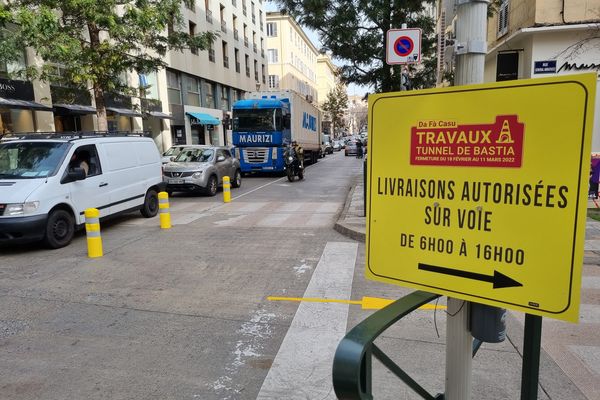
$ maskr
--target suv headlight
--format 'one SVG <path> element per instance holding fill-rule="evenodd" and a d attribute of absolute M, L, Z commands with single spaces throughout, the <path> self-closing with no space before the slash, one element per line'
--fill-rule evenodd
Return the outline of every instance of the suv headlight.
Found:
<path fill-rule="evenodd" d="M 196 179 L 200 179 L 202 176 L 202 172 L 204 171 L 198 171 L 200 172 L 195 172 L 192 176 L 192 178 Z"/>
<path fill-rule="evenodd" d="M 14 216 L 30 214 L 36 211 L 39 207 L 39 201 L 34 201 L 32 202 L 21 203 L 13 204 L 7 204 L 4 214 L 6 216 Z"/>

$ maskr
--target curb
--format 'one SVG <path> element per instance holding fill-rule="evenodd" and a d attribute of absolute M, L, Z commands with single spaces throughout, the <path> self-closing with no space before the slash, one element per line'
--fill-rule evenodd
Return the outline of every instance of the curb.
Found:
<path fill-rule="evenodd" d="M 340 233 L 345 236 L 357 241 L 365 242 L 366 235 L 363 229 L 357 228 L 343 222 L 346 216 L 352 200 L 353 195 L 356 189 L 357 184 L 355 181 L 352 186 L 348 192 L 345 202 L 344 207 L 337 221 L 334 226 L 334 230 Z"/>

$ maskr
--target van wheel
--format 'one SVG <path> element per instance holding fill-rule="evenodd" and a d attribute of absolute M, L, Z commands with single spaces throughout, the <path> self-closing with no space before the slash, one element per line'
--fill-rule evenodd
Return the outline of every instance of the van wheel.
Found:
<path fill-rule="evenodd" d="M 233 179 L 231 183 L 231 186 L 234 188 L 239 188 L 241 185 L 242 178 L 240 170 L 239 169 L 235 171 Z"/>
<path fill-rule="evenodd" d="M 218 186 L 217 177 L 213 175 L 209 177 L 209 178 L 206 190 L 206 194 L 210 196 L 215 196 L 218 190 Z"/>
<path fill-rule="evenodd" d="M 47 246 L 53 249 L 61 248 L 67 246 L 71 241 L 73 237 L 75 229 L 74 222 L 74 217 L 68 212 L 62 209 L 58 209 L 51 212 L 48 217 L 46 227 L 46 231 L 44 241 Z"/>
<path fill-rule="evenodd" d="M 158 212 L 159 208 L 158 196 L 156 190 L 152 189 L 149 189 L 146 194 L 145 198 L 144 203 L 140 211 L 143 217 L 150 218 L 156 216 Z"/>

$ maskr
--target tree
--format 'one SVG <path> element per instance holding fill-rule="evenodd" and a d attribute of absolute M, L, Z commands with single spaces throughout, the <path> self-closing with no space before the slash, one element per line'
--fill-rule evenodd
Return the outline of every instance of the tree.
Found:
<path fill-rule="evenodd" d="M 0 61 L 10 62 L 16 60 L 25 47 L 30 47 L 43 62 L 43 66 L 30 66 L 20 73 L 28 79 L 36 78 L 44 81 L 55 81 L 55 65 L 60 65 L 62 71 L 61 78 L 65 84 L 92 90 L 96 103 L 99 131 L 107 130 L 106 112 L 104 94 L 110 92 L 131 93 L 131 89 L 120 79 L 128 70 L 144 74 L 167 66 L 164 56 L 168 50 L 182 50 L 187 48 L 206 49 L 216 37 L 212 31 L 194 35 L 173 28 L 182 26 L 181 0 L 137 0 L 133 1 L 115 0 L 16 0 L 0 4 L 0 26 L 4 28 L 0 38 Z"/>
<path fill-rule="evenodd" d="M 328 115 L 332 123 L 331 133 L 335 133 L 335 129 L 342 125 L 344 114 L 348 106 L 348 98 L 344 83 L 338 82 L 334 88 L 327 94 L 327 98 L 322 107 L 323 109 Z"/>
<path fill-rule="evenodd" d="M 435 4 L 434 0 L 279 0 L 273 0 L 302 25 L 316 31 L 323 46 L 331 51 L 333 56 L 345 63 L 341 68 L 341 77 L 344 82 L 373 87 L 378 92 L 400 90 L 402 66 L 387 66 L 386 61 L 386 33 L 389 29 L 401 27 L 404 22 L 411 28 L 421 28 L 423 32 L 422 39 L 422 52 L 424 60 L 435 56 L 435 21 L 423 12 L 424 4 Z M 431 86 L 435 83 L 435 63 L 425 63 L 419 68 L 410 67 L 413 74 L 412 85 L 415 88 Z"/>

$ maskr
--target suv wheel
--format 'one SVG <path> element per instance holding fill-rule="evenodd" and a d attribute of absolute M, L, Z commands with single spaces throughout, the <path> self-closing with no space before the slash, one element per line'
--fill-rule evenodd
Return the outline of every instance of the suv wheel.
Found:
<path fill-rule="evenodd" d="M 217 178 L 215 175 L 211 175 L 208 181 L 206 192 L 209 196 L 215 196 L 218 190 L 218 183 Z"/>
<path fill-rule="evenodd" d="M 46 231 L 44 241 L 47 246 L 53 249 L 61 248 L 68 245 L 71 241 L 73 237 L 75 229 L 74 222 L 74 218 L 70 212 L 60 209 L 51 212 L 48 217 L 46 227 Z"/>
<path fill-rule="evenodd" d="M 234 188 L 239 188 L 241 185 L 242 178 L 241 173 L 240 169 L 236 170 L 234 174 L 233 181 L 231 182 L 231 186 Z"/>

